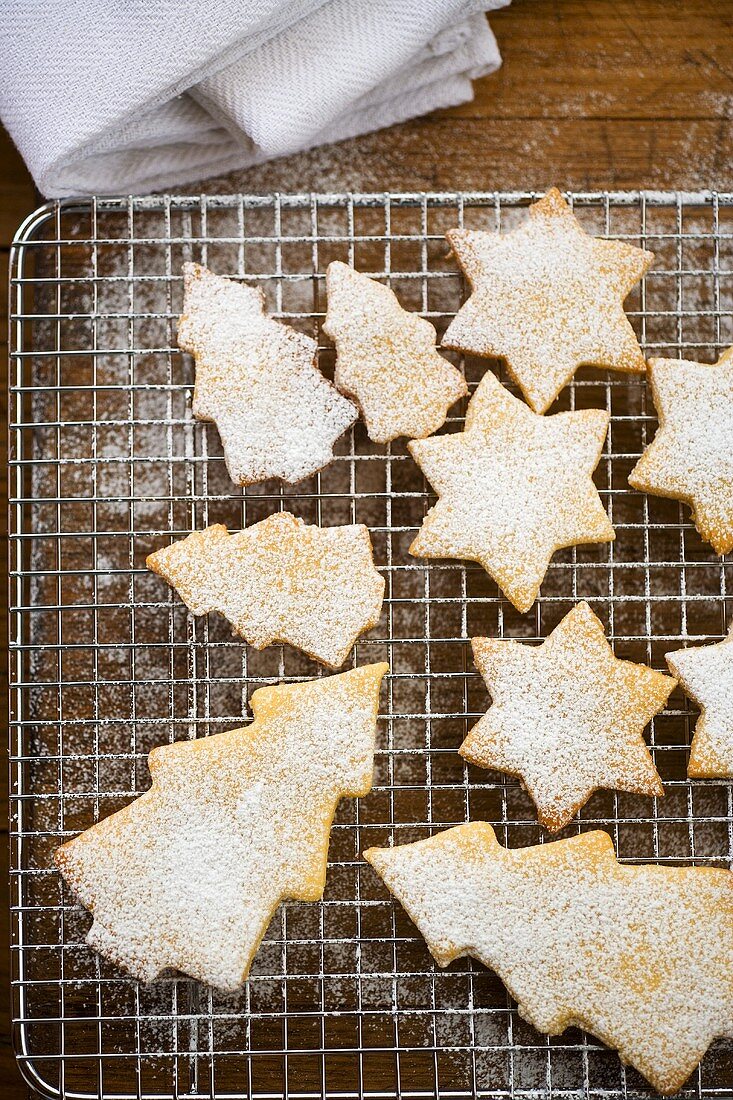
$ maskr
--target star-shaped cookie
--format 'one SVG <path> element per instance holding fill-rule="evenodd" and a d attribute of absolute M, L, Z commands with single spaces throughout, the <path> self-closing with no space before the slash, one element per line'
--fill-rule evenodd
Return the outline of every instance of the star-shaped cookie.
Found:
<path fill-rule="evenodd" d="M 474 659 L 494 702 L 486 714 L 469 733 L 459 751 L 470 763 L 518 776 L 537 806 L 540 822 L 552 831 L 567 824 L 597 788 L 604 788 L 662 796 L 663 786 L 641 733 L 648 722 L 664 706 L 676 680 L 642 665 L 617 659 L 604 634 L 603 624 L 584 601 L 571 610 L 543 643 L 536 647 L 511 640 L 477 638 L 472 641 Z"/>
<path fill-rule="evenodd" d="M 594 237 L 584 231 L 558 190 L 554 188 L 529 208 L 529 216 L 519 228 L 505 235 L 465 229 L 450 230 L 447 235 L 451 248 L 471 287 L 471 295 L 448 328 L 442 344 L 485 357 L 502 357 L 533 410 L 544 413 L 581 364 L 643 373 L 646 362 L 623 308 L 624 299 L 653 263 L 653 254 L 626 243 Z"/>
<path fill-rule="evenodd" d="M 280 641 L 294 645 L 331 668 L 341 667 L 358 636 L 378 623 L 386 582 L 375 569 L 369 531 L 363 524 L 324 528 L 307 524 L 286 511 L 271 516 L 232 536 L 222 524 L 212 525 L 149 555 L 145 564 L 175 587 L 189 609 L 198 616 L 215 610 L 226 616 L 236 631 L 258 650 Z"/>
<path fill-rule="evenodd" d="M 659 421 L 659 430 L 629 476 L 629 483 L 635 488 L 651 494 L 680 500 L 691 506 L 693 520 L 701 537 L 711 543 L 717 554 L 728 553 L 733 547 L 733 348 L 729 348 L 713 366 L 685 360 L 655 359 L 650 361 L 649 372 L 653 398 Z"/>
<path fill-rule="evenodd" d="M 468 406 L 464 432 L 408 443 L 411 453 L 438 495 L 438 503 L 428 512 L 409 553 L 421 557 L 463 558 L 480 562 L 519 611 L 527 611 L 534 602 L 554 551 L 580 543 L 601 543 L 613 540 L 614 532 L 591 477 L 599 460 L 610 417 L 602 410 L 584 410 L 545 417 L 536 414 L 500 384 L 492 373 L 487 371 Z"/>
<path fill-rule="evenodd" d="M 599 831 L 514 850 L 501 847 L 490 824 L 474 821 L 438 833 L 423 840 L 391 848 L 371 848 L 363 854 L 418 927 L 439 967 L 470 954 L 495 971 L 518 1003 L 519 1015 L 540 1031 L 556 1036 L 569 1027 L 581 1027 L 617 1050 L 623 1062 L 633 1065 L 660 1092 L 669 1096 L 681 1088 L 715 1038 L 733 1034 L 733 875 L 723 868 L 618 864 L 610 835 Z M 491 1081 L 478 1081 L 479 1088 L 490 1090 Z"/>
<path fill-rule="evenodd" d="M 262 290 L 218 276 L 201 265 L 184 263 L 184 306 L 178 329 L 178 345 L 196 358 L 196 381 L 193 402 L 194 416 L 217 424 L 229 473 L 235 484 L 247 485 L 275 477 L 293 483 L 310 476 L 332 460 L 334 443 L 356 419 L 359 411 L 316 369 L 317 343 L 306 336 L 268 316 Z"/>
<path fill-rule="evenodd" d="M 436 351 L 436 331 L 429 322 L 417 314 L 404 310 L 390 288 L 371 279 L 343 263 L 335 261 L 328 265 L 327 276 L 328 311 L 323 331 L 335 342 L 337 353 L 334 381 L 339 390 L 357 401 L 361 409 L 370 439 L 378 443 L 387 443 L 400 436 L 423 438 L 438 430 L 444 422 L 449 407 L 468 392 L 462 374 Z"/>
<path fill-rule="evenodd" d="M 685 649 L 666 654 L 666 660 L 671 671 L 680 681 L 685 691 L 702 709 L 695 727 L 688 765 L 688 776 L 700 778 L 725 778 L 733 776 L 733 622 L 728 635 L 722 642 L 712 645 Z"/>

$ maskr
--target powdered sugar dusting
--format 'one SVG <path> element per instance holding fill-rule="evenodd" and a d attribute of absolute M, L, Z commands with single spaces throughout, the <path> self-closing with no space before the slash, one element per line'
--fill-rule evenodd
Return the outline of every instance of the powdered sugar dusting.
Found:
<path fill-rule="evenodd" d="M 681 682 L 687 694 L 703 709 L 696 725 L 689 758 L 688 774 L 693 777 L 713 778 L 733 776 L 733 622 L 727 638 L 715 645 L 690 648 L 666 654 L 666 659 L 671 671 Z"/>
<path fill-rule="evenodd" d="M 595 790 L 601 787 L 654 795 L 663 795 L 662 784 L 641 733 L 648 722 L 663 707 L 676 682 L 671 678 L 642 665 L 616 659 L 599 621 L 586 603 L 577 604 L 539 647 L 508 640 L 478 638 L 473 640 L 474 658 L 492 697 L 493 705 L 466 738 L 459 752 L 470 762 L 519 776 L 536 804 L 540 821 L 552 830 L 564 827 Z"/>
<path fill-rule="evenodd" d="M 645 371 L 644 358 L 632 328 L 621 307 L 626 296 L 651 265 L 653 254 L 625 243 L 595 238 L 585 232 L 556 188 L 529 209 L 529 216 L 519 228 L 505 235 L 456 228 L 447 234 L 452 250 L 470 282 L 473 293 L 448 328 L 443 344 L 486 357 L 505 357 L 509 369 L 533 409 L 544 413 L 580 365 L 586 364 L 626 371 Z"/>
<path fill-rule="evenodd" d="M 723 554 L 733 549 L 733 347 L 713 365 L 684 360 L 658 359 L 650 361 L 650 378 L 653 396 L 660 423 L 659 431 L 629 476 L 629 483 L 635 488 L 654 494 L 683 500 L 692 507 L 694 522 L 701 536 L 711 543 L 717 554 Z"/>
<path fill-rule="evenodd" d="M 312 339 L 266 316 L 262 291 L 220 277 L 195 263 L 184 264 L 185 300 L 178 331 L 179 346 L 196 358 L 196 384 L 192 409 L 197 417 L 217 423 L 229 472 L 235 483 L 248 485 L 274 476 L 293 483 L 311 475 L 331 461 L 334 441 L 356 420 L 358 410 L 319 373 L 315 364 L 317 347 Z"/>
<path fill-rule="evenodd" d="M 194 615 L 218 611 L 230 621 L 236 632 L 259 650 L 277 641 L 290 643 L 332 668 L 341 667 L 358 636 L 378 623 L 386 583 L 375 569 L 368 529 L 362 525 L 323 528 L 307 525 L 289 513 L 278 513 L 233 536 L 223 525 L 213 525 L 149 556 L 146 565 L 173 585 Z"/>
<path fill-rule="evenodd" d="M 149 757 L 153 786 L 145 795 L 56 850 L 56 862 L 84 905 L 95 914 L 88 942 L 107 957 L 146 981 L 171 967 L 225 990 L 233 990 L 246 978 L 253 957 L 275 909 L 283 897 L 317 900 L 324 888 L 330 826 L 340 797 L 365 795 L 371 788 L 379 687 L 388 665 L 374 664 L 316 681 L 258 689 L 252 697 L 253 723 L 242 729 L 155 749 Z"/>
<path fill-rule="evenodd" d="M 600 457 L 610 417 L 602 410 L 586 410 L 541 417 L 511 395 L 490 372 L 484 376 L 468 407 L 465 432 L 408 443 L 412 455 L 441 499 L 429 512 L 409 552 L 417 556 L 478 560 L 520 611 L 527 611 L 536 598 L 551 557 L 556 550 L 579 543 L 608 542 L 615 536 L 591 477 Z"/>
<path fill-rule="evenodd" d="M 402 308 L 392 290 L 336 260 L 329 265 L 327 275 L 328 310 L 324 331 L 336 344 L 337 354 L 335 386 L 359 403 L 371 440 L 383 444 L 403 435 L 421 439 L 438 430 L 444 422 L 449 407 L 468 392 L 463 375 L 435 351 L 436 331 L 427 320 Z"/>
<path fill-rule="evenodd" d="M 474 822 L 441 832 L 429 839 L 391 849 L 369 849 L 364 855 L 414 920 L 440 966 L 468 953 L 496 971 L 518 1002 L 520 1014 L 539 1030 L 555 1035 L 574 1025 L 584 1028 L 614 1048 L 662 1093 L 677 1092 L 717 1036 L 733 1036 L 733 877 L 728 871 L 697 867 L 621 866 L 616 861 L 611 837 L 599 831 L 548 844 L 510 851 L 499 845 L 490 824 Z"/>

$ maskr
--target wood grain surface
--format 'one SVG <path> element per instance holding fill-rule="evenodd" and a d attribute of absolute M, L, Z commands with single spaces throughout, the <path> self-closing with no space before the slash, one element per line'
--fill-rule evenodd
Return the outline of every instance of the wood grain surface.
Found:
<path fill-rule="evenodd" d="M 370 135 L 188 186 L 187 191 L 253 192 L 303 190 L 541 189 L 551 184 L 574 189 L 617 188 L 733 189 L 733 0 L 518 0 L 490 17 L 505 62 L 499 72 L 476 83 L 474 102 Z M 10 245 L 19 222 L 42 200 L 6 134 L 0 136 L 0 247 L 2 251 L 2 420 L 5 424 L 7 354 L 6 341 L 7 274 Z M 2 842 L 0 932 L 3 947 L 0 958 L 0 1096 L 15 1100 L 28 1094 L 16 1070 L 9 1039 L 9 1002 L 7 844 Z M 2 674 L 6 678 L 6 644 L 2 644 Z M 3 462 L 1 492 L 6 493 L 7 481 Z M 0 796 L 8 804 L 5 781 Z M 7 833 L 5 809 L 0 819 Z"/>

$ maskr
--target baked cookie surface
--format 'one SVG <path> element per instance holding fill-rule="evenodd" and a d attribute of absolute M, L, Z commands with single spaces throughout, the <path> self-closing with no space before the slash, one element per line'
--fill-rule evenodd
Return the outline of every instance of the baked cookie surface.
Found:
<path fill-rule="evenodd" d="M 278 641 L 291 644 L 333 669 L 342 666 L 358 636 L 376 625 L 381 613 L 385 582 L 375 568 L 369 531 L 363 524 L 323 528 L 306 524 L 288 512 L 271 516 L 232 536 L 222 524 L 212 525 L 148 556 L 147 566 L 171 584 L 196 616 L 216 611 L 225 616 L 238 634 L 259 650 Z"/>
<path fill-rule="evenodd" d="M 359 404 L 370 438 L 376 443 L 387 443 L 400 436 L 423 438 L 438 430 L 445 421 L 449 407 L 468 392 L 463 375 L 436 351 L 436 330 L 427 320 L 402 308 L 392 289 L 335 260 L 327 268 L 328 311 L 323 331 L 335 342 L 337 353 L 334 381 L 337 388 Z"/>
<path fill-rule="evenodd" d="M 645 666 L 617 659 L 606 638 L 602 623 L 584 601 L 568 613 L 540 646 L 509 640 L 474 638 L 472 644 L 475 663 L 485 681 L 493 702 L 485 716 L 471 729 L 458 752 L 471 763 L 518 776 L 537 806 L 540 823 L 555 831 L 568 823 L 598 787 L 662 796 L 663 787 L 641 732 L 649 721 L 663 707 L 676 683 L 672 678 Z"/>
<path fill-rule="evenodd" d="M 184 266 L 184 306 L 178 329 L 178 346 L 194 356 L 197 371 L 192 411 L 197 418 L 216 423 L 221 438 L 228 472 L 236 484 L 249 485 L 272 477 L 295 483 L 311 475 L 332 461 L 334 442 L 356 421 L 358 410 L 316 369 L 317 343 L 306 336 L 267 315 L 262 290 L 221 277 L 198 264 L 187 262 Z"/>
<path fill-rule="evenodd" d="M 339 798 L 365 795 L 371 788 L 380 683 L 389 666 L 375 663 L 319 680 L 257 689 L 250 702 L 255 721 L 241 729 L 155 748 L 148 757 L 153 787 L 127 807 L 99 822 L 55 851 L 55 862 L 81 902 L 95 917 L 86 941 L 104 956 L 146 982 L 170 967 L 224 990 L 235 990 L 243 981 L 275 910 L 284 897 L 315 901 L 323 894 L 330 829 Z"/>
<path fill-rule="evenodd" d="M 416 557 L 463 558 L 479 562 L 518 610 L 525 612 L 533 605 L 553 554 L 561 548 L 583 543 L 601 543 L 613 540 L 614 532 L 591 477 L 602 451 L 610 416 L 603 410 L 584 410 L 541 417 L 513 395 L 489 372 L 482 379 L 469 404 L 463 432 L 408 443 L 409 451 L 440 498 L 427 514 L 409 552 Z"/>
<path fill-rule="evenodd" d="M 506 234 L 464 229 L 450 230 L 447 235 L 452 250 L 470 285 L 471 293 L 443 337 L 443 345 L 486 357 L 502 357 L 532 408 L 539 413 L 546 411 L 580 365 L 592 365 L 616 370 L 644 372 L 646 363 L 631 325 L 623 310 L 623 301 L 652 264 L 653 254 L 626 243 L 587 235 L 558 190 L 554 188 L 529 208 L 529 215 L 520 227 Z"/>
<path fill-rule="evenodd" d="M 629 475 L 629 485 L 651 494 L 680 500 L 691 506 L 693 522 L 702 538 L 711 543 L 717 555 L 727 553 L 733 548 L 733 348 L 729 348 L 713 365 L 684 360 L 652 359 L 649 365 L 649 379 L 659 422 L 657 434 Z"/>
<path fill-rule="evenodd" d="M 727 778 L 733 776 L 733 622 L 727 636 L 722 642 L 713 645 L 693 647 L 665 654 L 671 672 L 678 678 L 685 691 L 701 708 L 701 714 L 695 726 L 688 766 L 688 776 L 700 778 Z"/>
<path fill-rule="evenodd" d="M 733 1034 L 733 874 L 717 868 L 618 864 L 610 836 L 598 830 L 551 843 L 512 850 L 501 847 L 490 824 L 478 821 L 443 831 L 425 840 L 392 848 L 371 848 L 363 854 L 418 927 L 438 965 L 446 966 L 458 957 L 471 955 L 496 972 L 517 1002 L 520 1015 L 540 1031 L 556 1036 L 569 1027 L 581 1027 L 618 1051 L 622 1061 L 635 1067 L 661 1094 L 672 1094 L 681 1088 L 715 1038 Z"/>

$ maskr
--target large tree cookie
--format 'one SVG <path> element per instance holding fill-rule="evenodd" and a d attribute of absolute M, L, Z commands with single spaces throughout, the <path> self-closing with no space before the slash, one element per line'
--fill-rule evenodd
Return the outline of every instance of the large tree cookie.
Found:
<path fill-rule="evenodd" d="M 569 612 L 539 647 L 508 640 L 477 638 L 472 641 L 475 662 L 486 683 L 493 702 L 486 715 L 470 731 L 459 751 L 469 762 L 518 776 L 537 806 L 539 820 L 553 831 L 567 824 L 598 787 L 661 796 L 664 790 L 641 731 L 664 705 L 676 683 L 672 678 L 645 666 L 617 659 L 605 636 L 603 625 L 584 601 Z"/>
<path fill-rule="evenodd" d="M 196 382 L 193 403 L 194 416 L 217 424 L 229 473 L 235 483 L 245 485 L 275 477 L 293 483 L 310 476 L 332 460 L 334 442 L 357 419 L 357 409 L 326 380 L 316 367 L 317 345 L 312 339 L 267 316 L 262 290 L 220 277 L 196 263 L 184 264 L 184 306 L 178 329 L 178 346 L 195 356 Z"/>
<path fill-rule="evenodd" d="M 689 757 L 688 776 L 700 778 L 722 778 L 733 777 L 733 622 L 727 637 L 719 644 L 689 648 L 666 654 L 667 663 L 671 671 L 680 681 L 685 691 L 701 708 L 701 714 L 696 724 Z"/>
<path fill-rule="evenodd" d="M 235 990 L 245 979 L 263 935 L 281 899 L 318 900 L 323 894 L 330 828 L 339 798 L 365 795 L 371 788 L 379 689 L 387 664 L 372 664 L 325 679 L 258 689 L 251 698 L 254 720 L 249 726 L 205 738 L 163 746 L 150 752 L 151 789 L 141 797 L 56 850 L 55 859 L 66 880 L 95 918 L 86 940 L 93 948 L 147 982 L 171 967 L 224 990 Z"/>
<path fill-rule="evenodd" d="M 356 400 L 361 409 L 370 439 L 378 443 L 387 443 L 400 436 L 423 438 L 438 430 L 445 421 L 448 408 L 468 392 L 463 375 L 436 351 L 436 333 L 432 325 L 417 314 L 404 310 L 390 288 L 371 279 L 338 261 L 329 264 L 327 272 L 328 311 L 323 331 L 335 342 L 337 353 L 334 381 L 338 389 Z"/>
<path fill-rule="evenodd" d="M 212 525 L 148 556 L 147 566 L 174 587 L 190 610 L 199 616 L 216 610 L 228 619 L 235 631 L 258 650 L 277 642 L 290 643 L 331 668 L 341 667 L 358 636 L 376 625 L 381 612 L 385 582 L 375 568 L 368 529 L 362 525 L 323 528 L 306 524 L 289 513 L 278 513 L 232 536 L 222 524 Z"/>
<path fill-rule="evenodd" d="M 427 515 L 409 551 L 417 557 L 464 558 L 480 562 L 519 611 L 527 611 L 535 601 L 552 556 L 558 549 L 582 543 L 611 542 L 614 532 L 591 476 L 600 458 L 610 418 L 602 410 L 581 410 L 542 418 L 506 390 L 490 372 L 484 376 L 468 407 L 464 432 L 408 443 L 410 451 L 440 498 Z"/>
<path fill-rule="evenodd" d="M 581 1027 L 618 1051 L 623 1062 L 633 1065 L 660 1093 L 671 1094 L 681 1088 L 715 1038 L 733 1034 L 733 876 L 729 871 L 707 867 L 625 866 L 617 863 L 611 838 L 600 830 L 548 844 L 513 850 L 501 847 L 490 824 L 474 822 L 441 832 L 425 840 L 395 848 L 372 848 L 363 853 L 417 926 L 439 966 L 446 966 L 458 957 L 471 955 L 496 972 L 518 1003 L 518 1014 L 539 1030 L 556 1036 L 569 1027 Z"/>
<path fill-rule="evenodd" d="M 473 291 L 443 336 L 444 345 L 482 356 L 505 358 L 510 372 L 534 410 L 544 413 L 581 364 L 643 373 L 646 362 L 623 308 L 624 299 L 653 263 L 653 254 L 628 244 L 590 236 L 582 228 L 558 190 L 554 188 L 529 208 L 529 216 L 520 227 L 507 235 L 463 229 L 450 230 L 446 237 Z"/>
<path fill-rule="evenodd" d="M 716 553 L 723 554 L 733 549 L 733 348 L 729 348 L 713 366 L 685 360 L 655 359 L 650 361 L 649 372 L 653 398 L 659 420 L 659 431 L 628 477 L 634 488 L 656 495 L 680 500 L 691 506 L 694 523 L 702 538 L 711 543 Z"/>

